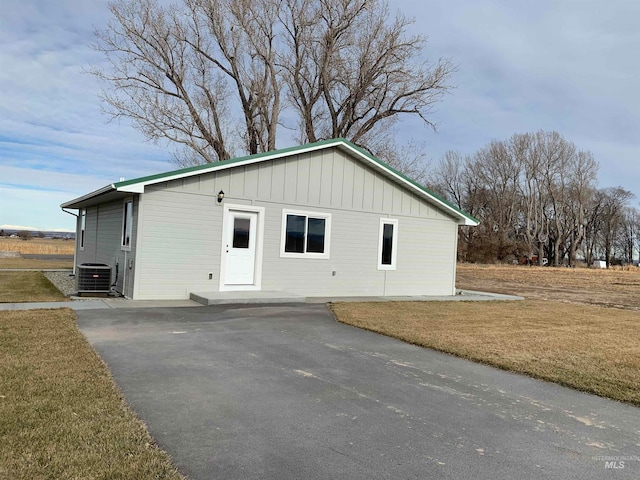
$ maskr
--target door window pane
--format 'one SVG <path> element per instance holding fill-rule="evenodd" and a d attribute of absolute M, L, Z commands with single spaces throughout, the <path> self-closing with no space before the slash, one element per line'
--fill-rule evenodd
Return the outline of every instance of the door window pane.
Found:
<path fill-rule="evenodd" d="M 326 220 L 324 219 L 314 218 L 308 217 L 307 244 L 307 252 L 316 253 L 324 253 L 325 224 Z"/>
<path fill-rule="evenodd" d="M 298 215 L 287 215 L 285 241 L 285 252 L 304 253 L 304 241 L 306 217 Z"/>
<path fill-rule="evenodd" d="M 382 251 L 381 260 L 381 265 L 392 265 L 393 240 L 393 229 L 394 225 L 386 222 L 383 226 Z"/>
<path fill-rule="evenodd" d="M 234 223 L 233 240 L 232 244 L 233 248 L 242 248 L 244 249 L 249 248 L 250 226 L 250 219 L 246 218 L 239 218 L 234 218 Z"/>

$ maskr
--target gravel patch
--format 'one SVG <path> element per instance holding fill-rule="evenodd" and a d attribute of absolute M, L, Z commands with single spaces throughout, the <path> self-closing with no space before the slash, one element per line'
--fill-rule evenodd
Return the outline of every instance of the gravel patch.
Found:
<path fill-rule="evenodd" d="M 50 271 L 48 272 L 43 272 L 46 277 L 54 284 L 63 295 L 67 296 L 76 295 L 77 293 L 76 277 L 71 275 L 71 271 Z"/>

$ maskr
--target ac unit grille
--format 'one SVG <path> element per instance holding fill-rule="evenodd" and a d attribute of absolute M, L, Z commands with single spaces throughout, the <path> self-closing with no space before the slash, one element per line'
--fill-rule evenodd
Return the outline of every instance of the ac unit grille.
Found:
<path fill-rule="evenodd" d="M 77 266 L 77 283 L 78 293 L 109 293 L 111 289 L 111 267 L 105 264 L 85 263 Z"/>

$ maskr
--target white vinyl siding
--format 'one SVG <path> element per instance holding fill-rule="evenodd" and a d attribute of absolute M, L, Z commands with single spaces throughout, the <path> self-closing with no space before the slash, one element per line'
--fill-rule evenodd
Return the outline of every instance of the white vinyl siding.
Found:
<path fill-rule="evenodd" d="M 309 296 L 426 295 L 451 295 L 455 293 L 455 247 L 457 239 L 457 222 L 449 215 L 339 150 L 331 148 L 314 152 L 147 186 L 142 197 L 143 211 L 136 265 L 136 299 L 169 299 L 188 298 L 191 292 L 219 291 L 223 212 L 225 204 L 245 205 L 264 208 L 264 234 L 261 289 Z M 286 212 L 298 212 L 305 216 L 324 215 L 330 217 L 325 234 L 327 259 L 320 261 L 308 254 L 293 254 L 295 258 L 282 255 L 284 247 L 283 232 L 286 220 Z M 381 218 L 397 220 L 395 246 L 396 270 L 378 270 Z M 216 196 L 221 189 L 226 193 L 223 202 L 218 204 Z"/>
<path fill-rule="evenodd" d="M 207 195 L 194 193 L 182 193 L 160 188 L 147 188 L 147 192 L 143 195 L 143 209 L 142 224 L 138 241 L 140 245 L 137 256 L 136 299 L 188 299 L 191 292 L 218 291 L 221 253 L 223 207 L 228 200 L 226 194 L 222 203 L 217 203 L 217 194 L 222 188 L 209 191 Z"/>

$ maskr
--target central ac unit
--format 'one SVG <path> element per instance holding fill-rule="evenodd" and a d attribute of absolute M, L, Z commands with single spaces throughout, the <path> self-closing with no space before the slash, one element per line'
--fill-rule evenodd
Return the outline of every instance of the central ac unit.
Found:
<path fill-rule="evenodd" d="M 78 294 L 87 293 L 109 293 L 111 289 L 111 267 L 105 264 L 93 263 L 84 263 L 77 266 L 77 282 Z"/>

